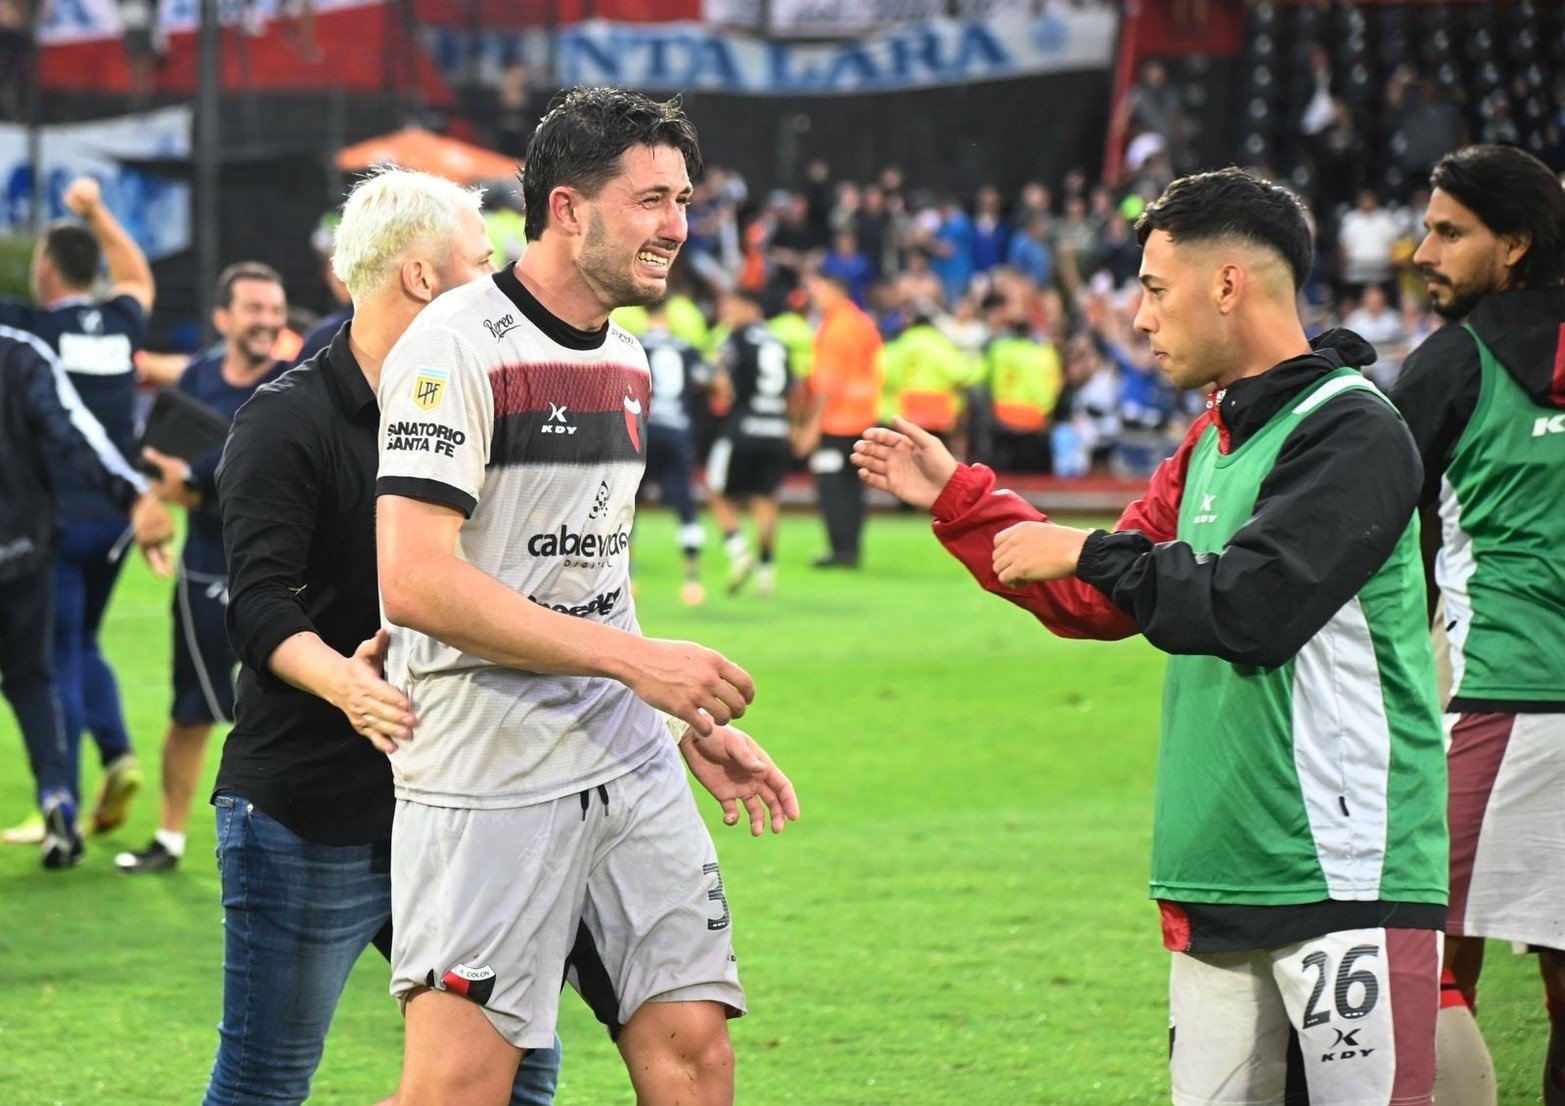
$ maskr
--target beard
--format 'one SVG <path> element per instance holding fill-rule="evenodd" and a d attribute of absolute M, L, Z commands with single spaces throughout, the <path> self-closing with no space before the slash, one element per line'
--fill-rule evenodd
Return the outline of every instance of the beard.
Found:
<path fill-rule="evenodd" d="M 595 211 L 590 219 L 578 265 L 585 279 L 600 291 L 610 307 L 649 306 L 661 302 L 667 295 L 667 280 L 660 286 L 644 284 L 636 279 L 609 239 L 601 217 Z M 633 266 L 636 258 L 632 255 L 628 264 Z"/>
<path fill-rule="evenodd" d="M 1455 320 L 1464 318 L 1471 313 L 1481 299 L 1495 290 L 1490 287 L 1459 286 L 1445 277 L 1436 277 L 1436 284 L 1446 290 L 1447 296 L 1443 303 L 1434 297 L 1431 291 L 1431 306 L 1435 313 L 1447 320 Z M 1426 281 L 1430 278 L 1426 273 Z"/>
<path fill-rule="evenodd" d="M 252 328 L 244 333 L 236 344 L 244 357 L 253 365 L 258 365 L 271 359 L 271 351 L 274 347 L 280 331 L 270 328 Z"/>

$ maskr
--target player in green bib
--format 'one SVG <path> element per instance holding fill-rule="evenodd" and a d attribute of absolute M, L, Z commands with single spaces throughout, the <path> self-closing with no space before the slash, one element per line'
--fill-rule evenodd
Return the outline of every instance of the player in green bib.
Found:
<path fill-rule="evenodd" d="M 1449 321 L 1408 358 L 1392 392 L 1423 454 L 1425 527 L 1440 540 L 1433 575 L 1442 596 L 1453 680 L 1447 718 L 1450 728 L 1451 901 L 1446 954 L 1447 977 L 1439 1031 L 1439 1097 L 1442 1102 L 1493 1103 L 1497 1099 L 1492 1065 L 1470 1013 L 1487 937 L 1537 948 L 1552 1029 L 1542 1079 L 1546 1106 L 1565 1105 L 1565 859 L 1565 286 L 1565 195 L 1551 170 L 1527 152 L 1509 147 L 1475 145 L 1447 156 L 1433 170 L 1425 236 L 1413 259 L 1424 270 L 1434 309 Z"/>
<path fill-rule="evenodd" d="M 1213 390 L 1208 409 L 1111 533 L 1057 527 L 995 482 L 983 466 L 959 466 L 937 441 L 908 424 L 867 432 L 854 457 L 866 482 L 934 513 L 936 534 L 985 587 L 1027 609 L 1063 637 L 1119 638 L 1138 632 L 1168 653 L 1154 818 L 1151 895 L 1159 901 L 1171 971 L 1173 1101 L 1180 1103 L 1281 1103 L 1297 1075 L 1315 1106 L 1430 1103 L 1433 1081 L 1440 939 L 1446 904 L 1445 770 L 1414 508 L 1423 476 L 1415 446 L 1394 408 L 1357 370 L 1375 355 L 1360 338 L 1342 330 L 1306 340 L 1295 299 L 1312 259 L 1311 230 L 1295 197 L 1236 168 L 1177 180 L 1139 221 L 1144 296 L 1134 324 L 1175 386 Z"/>

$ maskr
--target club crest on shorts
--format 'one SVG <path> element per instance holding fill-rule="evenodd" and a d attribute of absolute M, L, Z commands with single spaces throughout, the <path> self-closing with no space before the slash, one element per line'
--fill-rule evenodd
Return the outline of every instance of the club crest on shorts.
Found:
<path fill-rule="evenodd" d="M 493 993 L 496 977 L 494 970 L 486 964 L 476 965 L 458 963 L 445 971 L 437 980 L 436 973 L 432 970 L 428 973 L 427 984 L 432 988 L 461 995 L 480 1005 L 486 1005 Z"/>
<path fill-rule="evenodd" d="M 428 412 L 438 407 L 442 403 L 448 377 L 448 370 L 427 367 L 419 367 L 413 386 L 413 400 L 416 406 L 423 411 Z"/>

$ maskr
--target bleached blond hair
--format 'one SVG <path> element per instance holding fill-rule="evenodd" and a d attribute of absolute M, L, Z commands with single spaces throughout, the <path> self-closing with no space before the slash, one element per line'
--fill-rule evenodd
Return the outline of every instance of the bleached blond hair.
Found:
<path fill-rule="evenodd" d="M 458 230 L 461 210 L 481 211 L 483 188 L 464 188 L 439 176 L 387 166 L 354 186 L 343 206 L 343 214 L 336 235 L 331 267 L 355 301 L 378 292 L 394 276 L 401 260 L 413 249 L 428 248 L 436 259 L 443 258 Z"/>

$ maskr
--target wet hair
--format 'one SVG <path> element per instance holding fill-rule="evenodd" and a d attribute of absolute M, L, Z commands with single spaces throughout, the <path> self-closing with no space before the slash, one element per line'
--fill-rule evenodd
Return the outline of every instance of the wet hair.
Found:
<path fill-rule="evenodd" d="M 572 89 L 557 96 L 531 138 L 521 179 L 528 241 L 537 241 L 549 222 L 549 196 L 556 187 L 569 186 L 591 198 L 617 173 L 621 156 L 633 146 L 672 146 L 681 153 L 692 179 L 700 172 L 701 160 L 697 131 L 684 113 L 678 97 L 660 103 L 636 92 L 617 88 L 591 87 Z"/>
<path fill-rule="evenodd" d="M 95 235 L 83 223 L 68 219 L 55 222 L 48 229 L 43 240 L 43 254 L 49 259 L 62 282 L 75 289 L 85 289 L 91 286 L 97 275 L 101 258 L 101 247 Z"/>
<path fill-rule="evenodd" d="M 229 265 L 219 275 L 215 290 L 215 306 L 225 309 L 232 307 L 235 284 L 245 280 L 257 280 L 269 282 L 283 288 L 283 280 L 278 271 L 266 264 L 255 261 L 243 261 Z"/>
<path fill-rule="evenodd" d="M 1558 284 L 1565 276 L 1565 194 L 1559 181 L 1542 161 L 1517 147 L 1484 144 L 1465 147 L 1443 157 L 1432 170 L 1429 186 L 1442 190 L 1474 213 L 1495 235 L 1531 235 L 1530 247 L 1512 271 L 1518 287 L 1537 287 Z"/>
<path fill-rule="evenodd" d="M 1164 230 L 1175 243 L 1200 242 L 1234 239 L 1271 250 L 1287 263 L 1296 288 L 1304 284 L 1313 263 L 1313 241 L 1309 223 L 1299 198 L 1285 188 L 1237 168 L 1230 168 L 1191 175 L 1173 181 L 1158 199 L 1148 206 L 1134 224 L 1138 243 L 1144 247 L 1152 231 Z"/>

